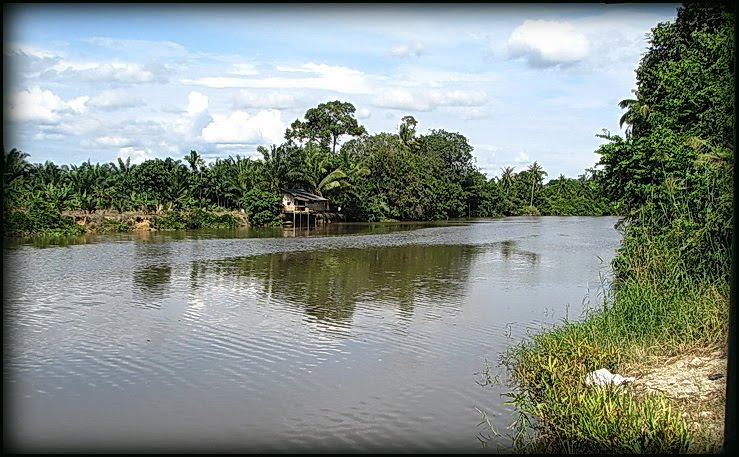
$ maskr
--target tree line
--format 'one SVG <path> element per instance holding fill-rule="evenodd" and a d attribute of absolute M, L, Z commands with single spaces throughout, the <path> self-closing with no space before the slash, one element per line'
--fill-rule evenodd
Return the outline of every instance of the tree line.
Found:
<path fill-rule="evenodd" d="M 614 208 L 603 190 L 603 173 L 593 168 L 576 178 L 559 177 L 544 183 L 547 172 L 536 162 L 519 171 L 512 167 L 503 168 L 499 177 L 488 178 L 476 165 L 472 147 L 464 135 L 440 129 L 417 135 L 417 120 L 411 116 L 403 117 L 396 132 L 369 135 L 354 117 L 355 107 L 349 102 L 331 101 L 307 110 L 303 120 L 295 120 L 287 130 L 283 144 L 256 148 L 261 157 L 257 159 L 236 155 L 207 164 L 198 152 L 193 150 L 181 159 L 157 158 L 133 165 L 129 159 L 108 163 L 93 163 L 89 160 L 80 164 L 30 163 L 28 154 L 18 150 L 3 151 L 3 209 L 5 234 L 30 232 L 60 220 L 62 212 L 74 210 L 92 213 L 101 210 L 158 214 L 198 210 L 210 212 L 244 210 L 252 225 L 280 224 L 280 204 L 283 188 L 300 188 L 329 199 L 331 208 L 348 221 L 428 220 L 470 217 L 491 217 L 515 215 L 613 215 Z"/>

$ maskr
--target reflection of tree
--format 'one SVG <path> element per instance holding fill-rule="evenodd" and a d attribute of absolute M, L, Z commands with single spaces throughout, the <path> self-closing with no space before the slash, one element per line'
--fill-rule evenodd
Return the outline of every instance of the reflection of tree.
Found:
<path fill-rule="evenodd" d="M 166 261 L 169 257 L 171 247 L 171 243 L 167 242 L 149 242 L 143 241 L 134 243 L 135 258 L 139 264 L 133 271 L 133 283 L 139 290 L 146 305 L 159 307 L 157 303 L 153 303 L 153 299 L 160 298 L 166 293 L 171 279 L 172 269 L 169 263 L 162 263 L 162 260 Z M 152 263 L 156 260 L 156 264 Z"/>
<path fill-rule="evenodd" d="M 457 304 L 463 296 L 470 265 L 477 248 L 473 246 L 448 245 L 438 246 L 411 245 L 368 249 L 342 249 L 271 254 L 224 260 L 216 265 L 217 275 L 229 272 L 260 280 L 264 295 L 269 293 L 283 301 L 301 306 L 306 314 L 320 320 L 339 322 L 351 319 L 358 302 L 397 306 L 402 314 L 407 315 L 413 311 L 413 306 L 426 300 L 432 303 Z"/>
<path fill-rule="evenodd" d="M 166 289 L 169 283 L 171 275 L 171 267 L 168 265 L 158 265 L 156 266 L 150 266 L 135 270 L 133 273 L 133 278 L 134 284 L 140 288 L 142 292 L 158 295 L 161 295 Z"/>
<path fill-rule="evenodd" d="M 507 260 L 512 260 L 521 263 L 526 263 L 530 265 L 534 265 L 538 263 L 539 259 L 539 254 L 529 251 L 521 250 L 516 247 L 516 241 L 512 240 L 506 240 L 499 243 L 496 243 L 503 257 Z"/>

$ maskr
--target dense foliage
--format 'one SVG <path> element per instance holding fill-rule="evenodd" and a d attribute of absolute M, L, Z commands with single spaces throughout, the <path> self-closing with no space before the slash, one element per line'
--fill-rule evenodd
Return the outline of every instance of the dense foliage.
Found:
<path fill-rule="evenodd" d="M 642 260 L 649 255 L 644 251 L 657 246 L 677 254 L 677 260 L 692 274 L 728 277 L 732 219 L 734 104 L 734 17 L 730 6 L 720 3 L 710 4 L 688 4 L 679 9 L 676 22 L 658 24 L 652 31 L 649 48 L 636 72 L 637 80 L 636 98 L 622 101 L 621 106 L 627 109 L 621 121 L 628 126 L 625 137 L 606 132 L 601 136 L 609 141 L 598 150 L 604 170 L 603 179 L 607 191 L 618 203 L 628 218 L 622 254 L 616 265 L 621 278 L 634 272 L 629 262 Z"/>
<path fill-rule="evenodd" d="M 30 164 L 27 154 L 16 149 L 3 152 L 3 169 L 5 233 L 31 232 L 42 227 L 24 222 L 42 201 L 58 216 L 69 209 L 91 213 L 100 210 L 151 214 L 158 228 L 177 229 L 233 225 L 234 221 L 210 221 L 203 215 L 242 210 L 251 225 L 279 225 L 282 189 L 301 188 L 329 199 L 331 209 L 346 220 L 369 221 L 404 220 L 433 220 L 467 217 L 491 217 L 509 215 L 596 215 L 613 214 L 613 208 L 604 192 L 601 172 L 589 170 L 576 179 L 561 177 L 544 184 L 545 170 L 536 162 L 517 173 L 513 167 L 503 168 L 501 177 L 488 178 L 476 166 L 472 147 L 464 135 L 439 129 L 417 136 L 417 120 L 411 116 L 403 116 L 397 133 L 368 134 L 354 117 L 355 107 L 349 103 L 332 101 L 307 110 L 304 121 L 296 120 L 287 130 L 283 144 L 257 148 L 260 158 L 229 157 L 207 164 L 195 150 L 181 160 L 156 158 L 133 165 L 129 159 L 103 164 L 86 161 L 79 165 Z M 55 227 L 62 227 L 59 221 L 49 221 Z M 348 139 L 338 147 L 341 137 Z"/>
<path fill-rule="evenodd" d="M 725 396 L 702 396 L 698 406 L 630 388 L 594 389 L 581 382 L 589 371 L 605 367 L 617 374 L 641 366 L 647 371 L 655 369 L 649 360 L 726 350 L 729 301 L 730 246 L 732 241 L 733 141 L 734 119 L 734 14 L 729 4 L 691 3 L 680 7 L 675 22 L 658 24 L 651 33 L 650 45 L 637 70 L 636 98 L 623 100 L 619 105 L 626 110 L 620 122 L 627 125 L 625 137 L 604 132 L 606 143 L 599 148 L 600 163 L 599 181 L 625 215 L 623 245 L 614 261 L 615 280 L 600 308 L 590 310 L 583 321 L 568 322 L 512 349 L 502 357 L 515 387 L 510 396 L 518 414 L 517 431 L 522 449 L 558 453 L 638 453 L 715 452 L 721 449 L 705 417 L 718 417 L 714 411 L 725 411 Z M 533 440 L 526 433 L 533 429 Z"/>

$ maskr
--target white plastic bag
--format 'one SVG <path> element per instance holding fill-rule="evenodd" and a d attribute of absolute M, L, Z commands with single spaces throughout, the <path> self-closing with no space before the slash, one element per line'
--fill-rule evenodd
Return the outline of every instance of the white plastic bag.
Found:
<path fill-rule="evenodd" d="M 603 368 L 592 372 L 587 375 L 584 383 L 589 386 L 594 385 L 602 386 L 603 385 L 620 385 L 627 382 L 633 382 L 636 377 L 624 377 L 619 374 L 613 374 L 607 369 Z"/>

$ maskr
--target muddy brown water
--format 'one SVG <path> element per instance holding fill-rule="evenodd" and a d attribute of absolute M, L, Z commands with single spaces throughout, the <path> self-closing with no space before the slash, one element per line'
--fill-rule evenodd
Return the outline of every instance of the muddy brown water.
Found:
<path fill-rule="evenodd" d="M 578 317 L 588 302 L 595 304 L 620 241 L 613 217 L 521 217 L 428 224 L 333 224 L 308 230 L 270 229 L 96 235 L 64 240 L 4 240 L 4 421 L 7 445 L 20 452 L 158 452 L 488 452 L 511 450 L 507 427 L 514 417 L 502 394 L 506 386 L 481 386 L 479 372 L 507 348 L 546 326 Z M 478 434 L 485 431 L 478 409 L 485 412 L 501 435 L 482 445 Z"/>

